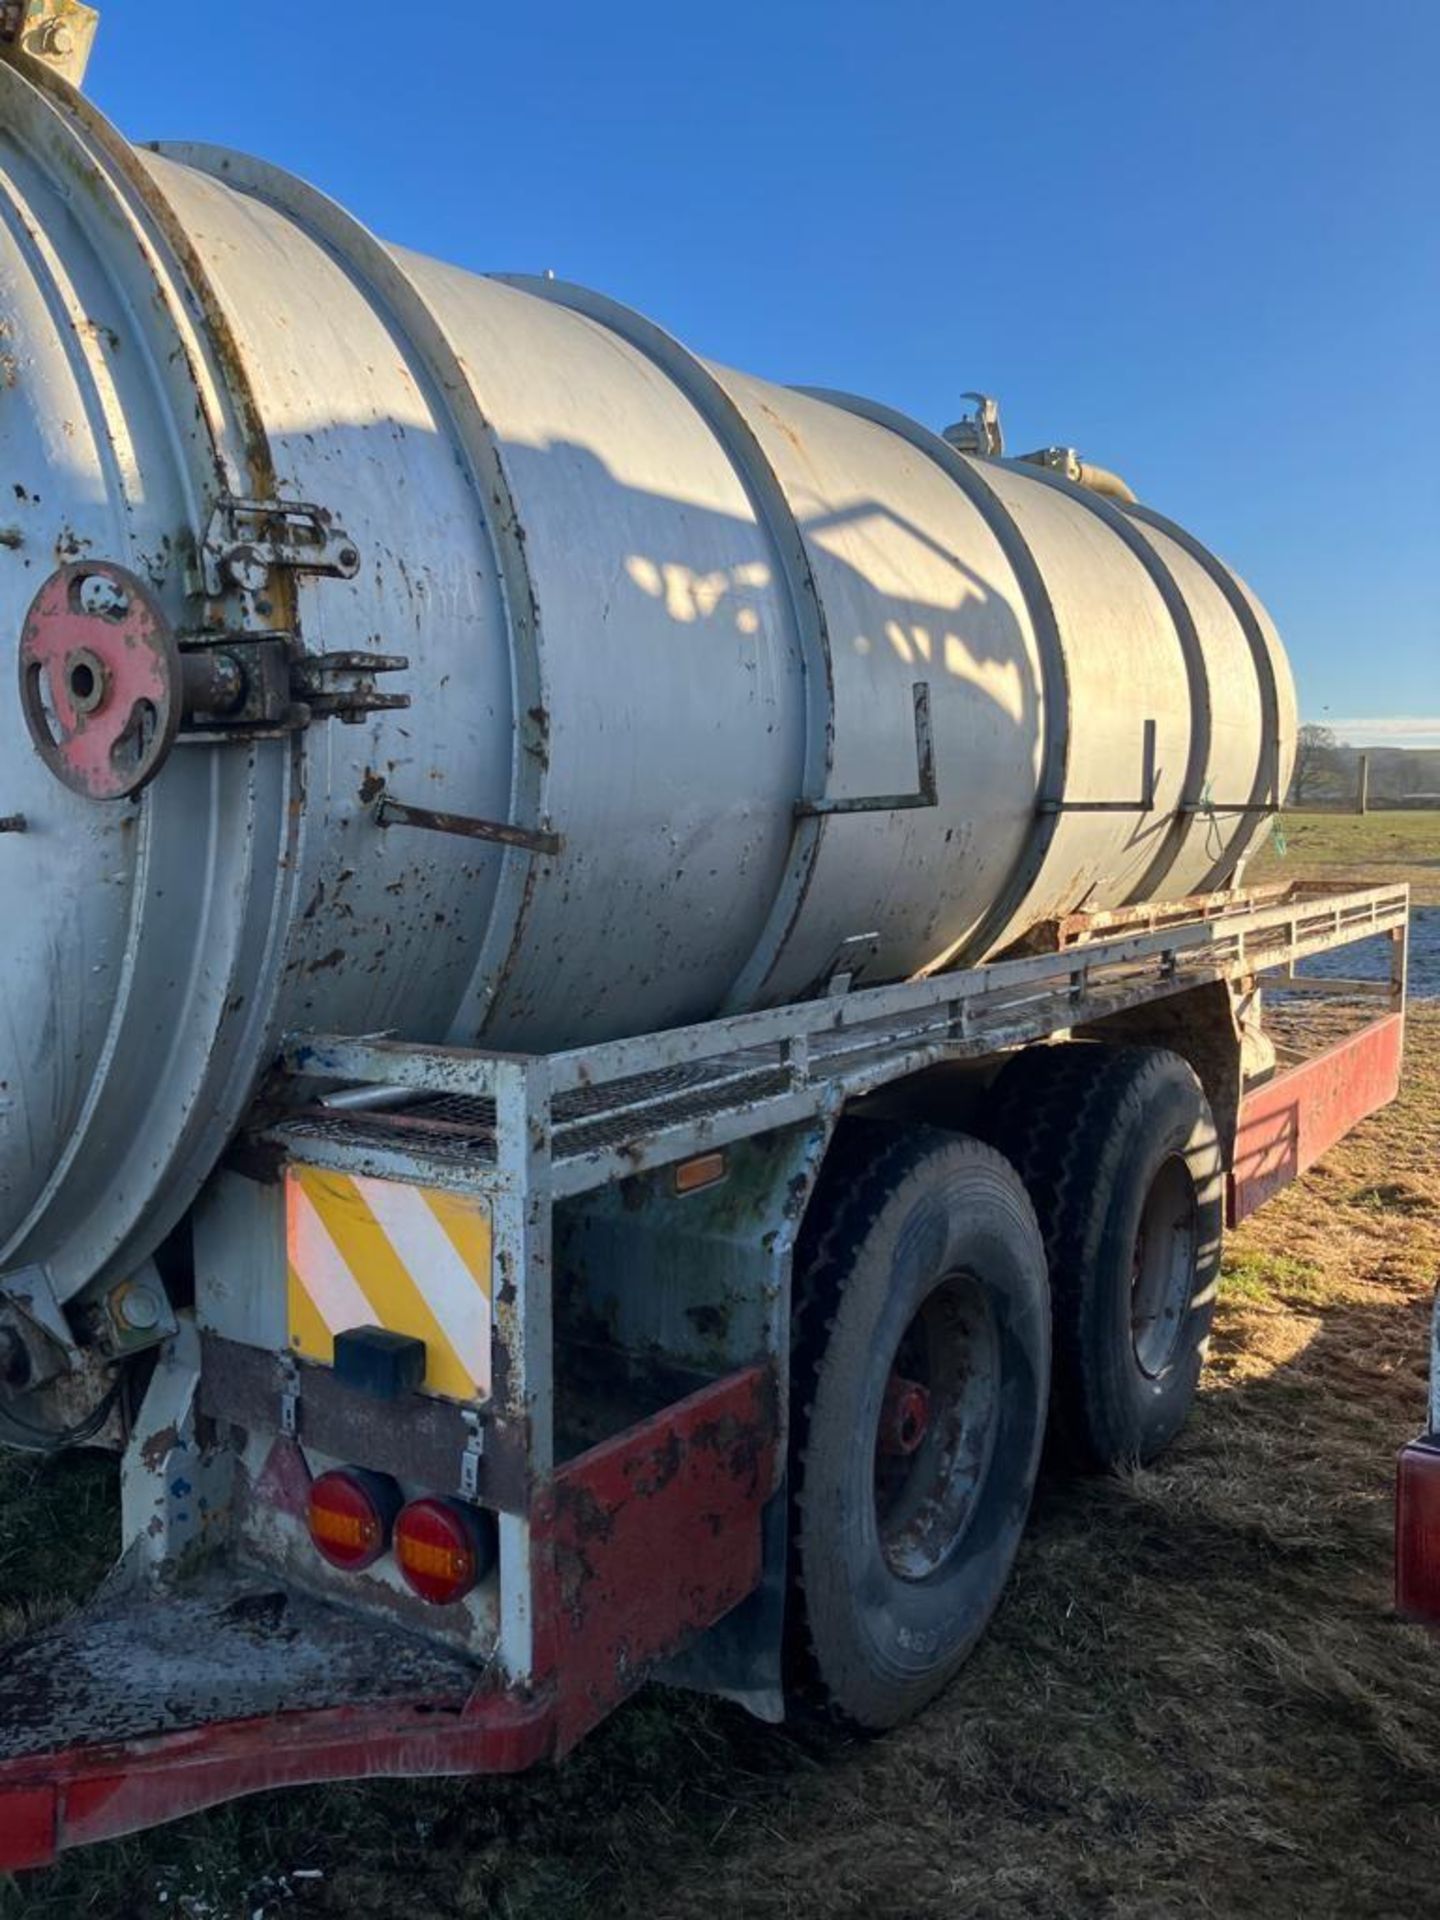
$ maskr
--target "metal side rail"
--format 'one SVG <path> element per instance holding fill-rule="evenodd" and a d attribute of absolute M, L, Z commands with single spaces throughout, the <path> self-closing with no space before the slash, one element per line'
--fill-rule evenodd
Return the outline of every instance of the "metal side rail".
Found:
<path fill-rule="evenodd" d="M 1160 927 L 1075 941 L 1054 952 L 547 1055 L 515 1055 L 317 1034 L 292 1035 L 283 1049 L 282 1069 L 294 1082 L 339 1087 L 268 1129 L 262 1138 L 315 1165 L 446 1185 L 566 1196 L 769 1128 L 794 1123 L 906 1074 L 940 1062 L 990 1054 L 1208 983 L 1245 980 L 1278 968 L 1290 978 L 1303 960 L 1375 935 L 1389 935 L 1397 946 L 1396 980 L 1401 982 L 1410 893 L 1403 885 L 1321 896 L 1297 887 L 1282 899 L 1246 896 L 1224 915 L 1206 898 Z"/>

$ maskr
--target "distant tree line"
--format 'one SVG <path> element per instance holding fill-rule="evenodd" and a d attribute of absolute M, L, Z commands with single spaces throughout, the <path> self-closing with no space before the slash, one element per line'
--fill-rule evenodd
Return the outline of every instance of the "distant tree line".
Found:
<path fill-rule="evenodd" d="M 1331 727 L 1308 723 L 1299 728 L 1295 764 L 1286 805 L 1292 806 L 1345 804 L 1354 800 L 1358 787 L 1361 750 L 1340 743 Z M 1368 793 L 1370 805 L 1420 804 L 1427 796 L 1440 804 L 1440 749 L 1379 748 L 1364 749 L 1369 761 Z"/>

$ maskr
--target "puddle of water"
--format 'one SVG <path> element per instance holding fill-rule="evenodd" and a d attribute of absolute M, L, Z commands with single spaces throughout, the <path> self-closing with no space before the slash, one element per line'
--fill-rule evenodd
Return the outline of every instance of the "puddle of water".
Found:
<path fill-rule="evenodd" d="M 1422 1000 L 1440 998 L 1440 906 L 1412 908 L 1410 932 L 1408 982 L 1410 998 Z M 1389 979 L 1389 936 L 1378 936 L 1302 961 L 1298 971 L 1311 977 L 1344 979 Z"/>

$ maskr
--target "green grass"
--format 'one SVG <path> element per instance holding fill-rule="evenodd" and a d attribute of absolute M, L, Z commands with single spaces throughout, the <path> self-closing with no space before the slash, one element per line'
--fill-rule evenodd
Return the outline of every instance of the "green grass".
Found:
<path fill-rule="evenodd" d="M 93 1454 L 48 1457 L 0 1452 L 0 1645 L 61 1616 L 92 1593 L 113 1561 L 118 1545 L 118 1495 L 116 1467 L 110 1459 Z"/>
<path fill-rule="evenodd" d="M 1255 883 L 1294 879 L 1334 881 L 1352 879 L 1359 885 L 1381 884 L 1393 880 L 1409 880 L 1417 904 L 1440 904 L 1440 811 L 1382 811 L 1353 815 L 1296 812 L 1283 815 L 1279 828 L 1286 850 L 1268 833 L 1247 869 L 1247 879 Z"/>
<path fill-rule="evenodd" d="M 1256 1304 L 1280 1304 L 1297 1298 L 1314 1297 L 1322 1290 L 1321 1270 L 1315 1262 L 1254 1250 L 1227 1253 L 1222 1264 L 1221 1297 Z"/>

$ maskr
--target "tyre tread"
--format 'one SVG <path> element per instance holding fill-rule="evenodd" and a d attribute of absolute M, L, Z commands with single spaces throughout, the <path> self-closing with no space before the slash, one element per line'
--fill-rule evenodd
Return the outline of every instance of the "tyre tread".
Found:
<path fill-rule="evenodd" d="M 803 1230 L 796 1255 L 792 1293 L 791 1381 L 788 1478 L 791 1540 L 798 1543 L 804 1521 L 805 1471 L 814 1401 L 847 1272 L 897 1189 L 938 1150 L 962 1150 L 1003 1177 L 1007 1193 L 1015 1190 L 1013 1171 L 992 1144 L 925 1125 L 853 1118 L 840 1123 L 808 1220 L 819 1223 L 808 1246 Z M 803 1557 L 796 1547 L 790 1554 L 790 1594 L 786 1633 L 786 1688 L 794 1705 L 861 1735 L 871 1730 L 844 1713 L 827 1688 L 809 1624 Z M 1023 1192 L 1014 1194 L 1036 1226 Z"/>
<path fill-rule="evenodd" d="M 1086 1335 L 1091 1303 L 1086 1287 L 1073 1278 L 1077 1269 L 1083 1276 L 1096 1225 L 1094 1198 L 1116 1175 L 1127 1110 L 1146 1109 L 1152 1089 L 1180 1067 L 1194 1080 L 1206 1115 L 1209 1106 L 1189 1063 L 1169 1049 L 1080 1041 L 1037 1047 L 1018 1057 L 999 1079 L 983 1132 L 1020 1174 L 1035 1206 L 1050 1267 L 1055 1363 L 1052 1379 L 1052 1429 L 1069 1458 L 1100 1471 L 1118 1467 L 1124 1451 L 1112 1437 L 1098 1431 L 1094 1411 L 1100 1398 L 1096 1345 Z"/>

